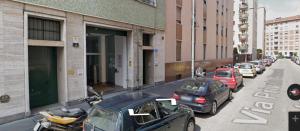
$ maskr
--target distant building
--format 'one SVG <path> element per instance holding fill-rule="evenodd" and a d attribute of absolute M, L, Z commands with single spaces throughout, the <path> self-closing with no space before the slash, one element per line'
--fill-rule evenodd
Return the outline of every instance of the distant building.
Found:
<path fill-rule="evenodd" d="M 200 67 L 209 71 L 226 64 L 232 64 L 233 60 L 233 23 L 233 0 L 195 0 L 195 63 L 196 68 Z M 170 0 L 166 0 L 166 27 L 165 31 L 166 35 L 165 53 L 165 80 L 168 81 L 189 77 L 191 76 L 191 52 L 192 40 L 191 36 L 192 32 L 192 0 Z"/>
<path fill-rule="evenodd" d="M 299 56 L 300 52 L 300 47 L 299 49 L 300 43 L 300 26 L 300 15 L 296 15 L 298 16 L 293 16 L 281 18 L 279 18 L 272 20 L 268 20 L 266 23 L 266 31 L 265 40 L 266 38 L 265 47 L 265 55 L 268 56 L 276 56 L 280 55 L 288 57 L 293 56 L 294 54 Z"/>
<path fill-rule="evenodd" d="M 260 7 L 259 9 L 258 7 L 257 14 L 257 49 L 261 49 L 262 50 L 262 54 L 260 55 L 264 56 L 265 52 L 264 54 L 265 50 L 264 51 L 265 47 L 265 31 L 266 15 L 266 9 L 264 7 Z"/>
<path fill-rule="evenodd" d="M 257 0 L 234 0 L 234 47 L 238 49 L 239 57 L 240 61 L 244 61 L 245 60 L 245 56 L 243 55 L 247 55 L 247 60 L 252 60 L 256 59 L 257 41 Z"/>

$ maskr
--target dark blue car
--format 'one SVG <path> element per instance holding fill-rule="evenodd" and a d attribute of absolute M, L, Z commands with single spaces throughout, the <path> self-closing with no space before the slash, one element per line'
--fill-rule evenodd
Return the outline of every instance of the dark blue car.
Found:
<path fill-rule="evenodd" d="M 208 78 L 196 78 L 194 79 L 190 79 L 185 81 L 183 85 L 177 90 L 173 93 L 173 98 L 177 100 L 177 102 L 188 106 L 192 108 L 195 112 L 204 113 L 209 113 L 213 115 L 217 113 L 217 108 L 222 104 L 228 100 L 232 99 L 232 92 L 226 85 L 221 82 L 220 81 Z"/>
<path fill-rule="evenodd" d="M 131 92 L 133 93 L 128 93 L 117 96 L 107 99 L 96 105 L 90 111 L 87 119 L 84 123 L 84 131 L 194 131 L 195 125 L 194 113 L 189 107 L 182 105 L 172 105 L 170 101 L 157 101 L 160 97 L 145 93 L 139 92 Z M 130 110 L 134 112 L 130 112 Z"/>

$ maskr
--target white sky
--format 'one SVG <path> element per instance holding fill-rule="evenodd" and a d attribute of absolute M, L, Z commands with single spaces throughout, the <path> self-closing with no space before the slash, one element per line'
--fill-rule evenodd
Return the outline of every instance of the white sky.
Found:
<path fill-rule="evenodd" d="M 280 17 L 285 17 L 289 16 L 300 15 L 300 0 L 258 0 L 258 6 L 260 7 L 264 7 L 266 8 L 267 20 L 274 19 Z"/>

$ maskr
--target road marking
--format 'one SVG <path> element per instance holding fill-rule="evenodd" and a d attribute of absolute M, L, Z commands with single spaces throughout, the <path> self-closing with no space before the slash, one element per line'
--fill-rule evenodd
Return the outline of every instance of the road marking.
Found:
<path fill-rule="evenodd" d="M 247 111 L 247 110 L 251 109 L 248 107 L 243 108 L 246 110 L 241 110 L 240 112 L 245 115 L 253 119 L 234 119 L 233 121 L 234 123 L 247 124 L 267 124 L 268 121 L 265 119 L 259 116 Z"/>

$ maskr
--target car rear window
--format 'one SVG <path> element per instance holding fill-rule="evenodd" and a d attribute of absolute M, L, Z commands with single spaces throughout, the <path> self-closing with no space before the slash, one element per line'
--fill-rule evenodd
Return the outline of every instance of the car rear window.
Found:
<path fill-rule="evenodd" d="M 256 65 L 260 64 L 257 62 L 251 62 L 252 64 Z"/>
<path fill-rule="evenodd" d="M 116 130 L 117 126 L 117 121 L 118 117 L 117 113 L 110 111 L 99 109 L 94 108 L 89 115 L 88 119 L 87 117 L 87 122 L 91 124 L 97 128 L 106 131 L 111 131 Z"/>
<path fill-rule="evenodd" d="M 186 81 L 181 87 L 182 90 L 196 91 L 201 92 L 205 90 L 205 88 L 206 82 L 204 81 Z"/>
<path fill-rule="evenodd" d="M 240 65 L 240 68 L 245 69 L 252 69 L 252 66 L 249 64 L 243 64 L 245 65 Z"/>
<path fill-rule="evenodd" d="M 226 77 L 231 78 L 232 77 L 232 73 L 229 71 L 216 71 L 215 76 L 220 77 Z"/>

